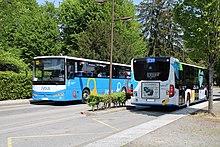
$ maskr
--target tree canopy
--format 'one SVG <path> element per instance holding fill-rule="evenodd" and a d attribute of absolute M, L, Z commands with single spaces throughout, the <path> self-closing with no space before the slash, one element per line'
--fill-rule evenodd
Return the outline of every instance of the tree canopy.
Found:
<path fill-rule="evenodd" d="M 3 50 L 8 51 L 18 56 L 24 60 L 27 64 L 31 64 L 34 56 L 49 55 L 56 55 L 60 53 L 60 44 L 59 27 L 57 21 L 56 9 L 53 4 L 48 2 L 43 6 L 39 6 L 36 2 L 36 0 L 10 0 L 12 1 L 3 0 L 0 4 L 0 12 L 1 16 L 0 23 L 1 24 L 0 31 L 0 40 Z"/>
<path fill-rule="evenodd" d="M 213 80 L 214 67 L 215 63 L 218 59 L 219 54 L 220 50 L 220 13 L 219 9 L 220 5 L 220 1 L 218 0 L 212 0 L 208 1 L 206 0 L 194 1 L 190 1 L 186 0 L 188 1 L 180 1 L 178 5 L 175 8 L 175 18 L 176 20 L 181 26 L 184 30 L 183 39 L 186 40 L 185 44 L 187 48 L 191 48 L 194 52 L 192 53 L 197 55 L 198 56 L 193 56 L 195 61 L 204 60 L 205 60 L 207 64 L 209 72 L 209 112 L 212 113 L 213 109 L 213 96 L 212 92 Z"/>
<path fill-rule="evenodd" d="M 143 32 L 148 50 L 149 51 L 145 54 L 148 56 L 173 56 L 182 59 L 182 55 L 181 53 L 183 49 L 183 43 L 181 38 L 180 37 L 180 33 L 181 35 L 182 31 L 178 25 L 174 22 L 173 18 L 174 14 L 173 10 L 175 5 L 175 1 L 173 0 L 159 0 L 161 1 L 155 0 L 145 0 L 139 4 L 137 8 L 139 9 L 137 9 L 139 13 L 138 17 L 139 22 L 143 25 Z"/>
<path fill-rule="evenodd" d="M 110 42 L 111 32 L 111 2 L 107 2 L 103 4 L 99 4 L 92 0 L 65 0 L 61 5 L 59 12 L 60 21 L 61 27 L 61 33 L 63 45 L 63 50 L 64 54 L 66 54 L 79 57 L 83 57 L 93 59 L 104 60 L 109 61 Z M 115 3 L 115 15 L 114 40 L 113 61 L 123 63 L 130 63 L 131 58 L 134 56 L 142 55 L 145 48 L 139 25 L 134 19 L 128 22 L 123 22 L 120 18 L 126 17 L 130 17 L 135 18 L 135 7 L 130 0 L 120 0 Z M 122 55 L 126 54 L 126 56 Z"/>

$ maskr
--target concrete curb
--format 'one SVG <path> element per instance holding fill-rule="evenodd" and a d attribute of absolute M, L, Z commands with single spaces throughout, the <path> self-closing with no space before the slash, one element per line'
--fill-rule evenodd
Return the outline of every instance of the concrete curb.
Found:
<path fill-rule="evenodd" d="M 135 108 L 135 106 L 129 105 L 124 105 L 126 106 L 114 107 L 105 109 L 97 110 L 94 111 L 90 110 L 82 111 L 81 114 L 85 114 L 87 116 L 93 116 L 101 114 L 105 114 L 109 113 L 116 112 L 124 110 L 128 110 L 134 108 Z"/>
<path fill-rule="evenodd" d="M 0 106 L 16 105 L 25 104 L 30 104 L 32 100 L 33 99 L 17 99 L 15 100 L 10 100 L 0 101 Z"/>

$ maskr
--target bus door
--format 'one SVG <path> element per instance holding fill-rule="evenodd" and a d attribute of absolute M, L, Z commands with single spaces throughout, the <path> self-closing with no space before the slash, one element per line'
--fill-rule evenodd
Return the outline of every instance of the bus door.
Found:
<path fill-rule="evenodd" d="M 176 82 L 176 88 L 180 89 L 179 90 L 179 105 L 181 105 L 185 104 L 185 92 L 186 88 L 184 80 L 185 75 L 184 77 L 184 72 L 179 70 L 179 79 L 175 78 L 176 79 L 175 84 Z"/>
<path fill-rule="evenodd" d="M 68 59 L 67 58 L 66 64 L 67 62 L 66 66 L 66 70 L 67 68 L 66 73 L 67 76 L 66 81 L 66 88 L 67 86 L 66 97 L 67 99 L 72 100 L 76 99 L 78 97 L 77 95 L 77 91 L 73 88 L 73 84 L 75 67 L 74 60 Z"/>
<path fill-rule="evenodd" d="M 181 105 L 185 104 L 185 86 L 179 86 L 179 105 Z"/>

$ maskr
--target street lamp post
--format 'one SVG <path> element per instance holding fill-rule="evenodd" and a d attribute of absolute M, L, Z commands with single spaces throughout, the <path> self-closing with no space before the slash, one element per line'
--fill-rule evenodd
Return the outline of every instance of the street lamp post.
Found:
<path fill-rule="evenodd" d="M 113 41 L 114 29 L 114 0 L 112 0 L 112 16 L 111 31 L 111 40 L 110 55 L 110 70 L 109 85 L 109 95 L 111 95 L 112 87 L 112 59 L 113 49 L 113 45 L 114 39 Z"/>
<path fill-rule="evenodd" d="M 111 37 L 110 52 L 110 68 L 109 83 L 109 95 L 111 95 L 112 89 L 112 60 L 113 48 L 114 36 L 113 38 L 114 32 L 114 0 L 112 0 L 112 12 L 111 27 Z M 106 2 L 109 0 L 94 0 L 98 3 L 101 4 Z M 113 100 L 110 100 L 110 104 L 111 102 Z"/>
<path fill-rule="evenodd" d="M 114 16 L 114 0 L 112 0 L 112 12 L 111 27 L 111 38 L 110 53 L 110 68 L 109 83 L 109 95 L 111 95 L 112 91 L 112 62 L 113 52 L 113 48 L 114 36 L 113 38 L 114 34 L 114 21 L 117 20 L 121 20 L 126 21 L 130 19 L 132 19 L 132 17 L 124 17 L 119 19 L 115 19 Z M 109 0 L 94 0 L 98 3 L 101 4 L 106 2 Z M 110 97 L 110 106 L 112 101 L 112 100 Z"/>

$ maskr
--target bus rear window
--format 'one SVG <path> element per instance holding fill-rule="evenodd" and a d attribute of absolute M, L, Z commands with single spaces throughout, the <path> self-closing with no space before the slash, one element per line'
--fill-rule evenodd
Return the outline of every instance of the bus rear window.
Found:
<path fill-rule="evenodd" d="M 170 68 L 170 62 L 169 58 L 143 58 L 141 59 L 135 59 L 133 60 L 134 76 L 135 80 L 139 81 L 142 80 L 159 80 L 164 81 L 168 80 Z"/>

